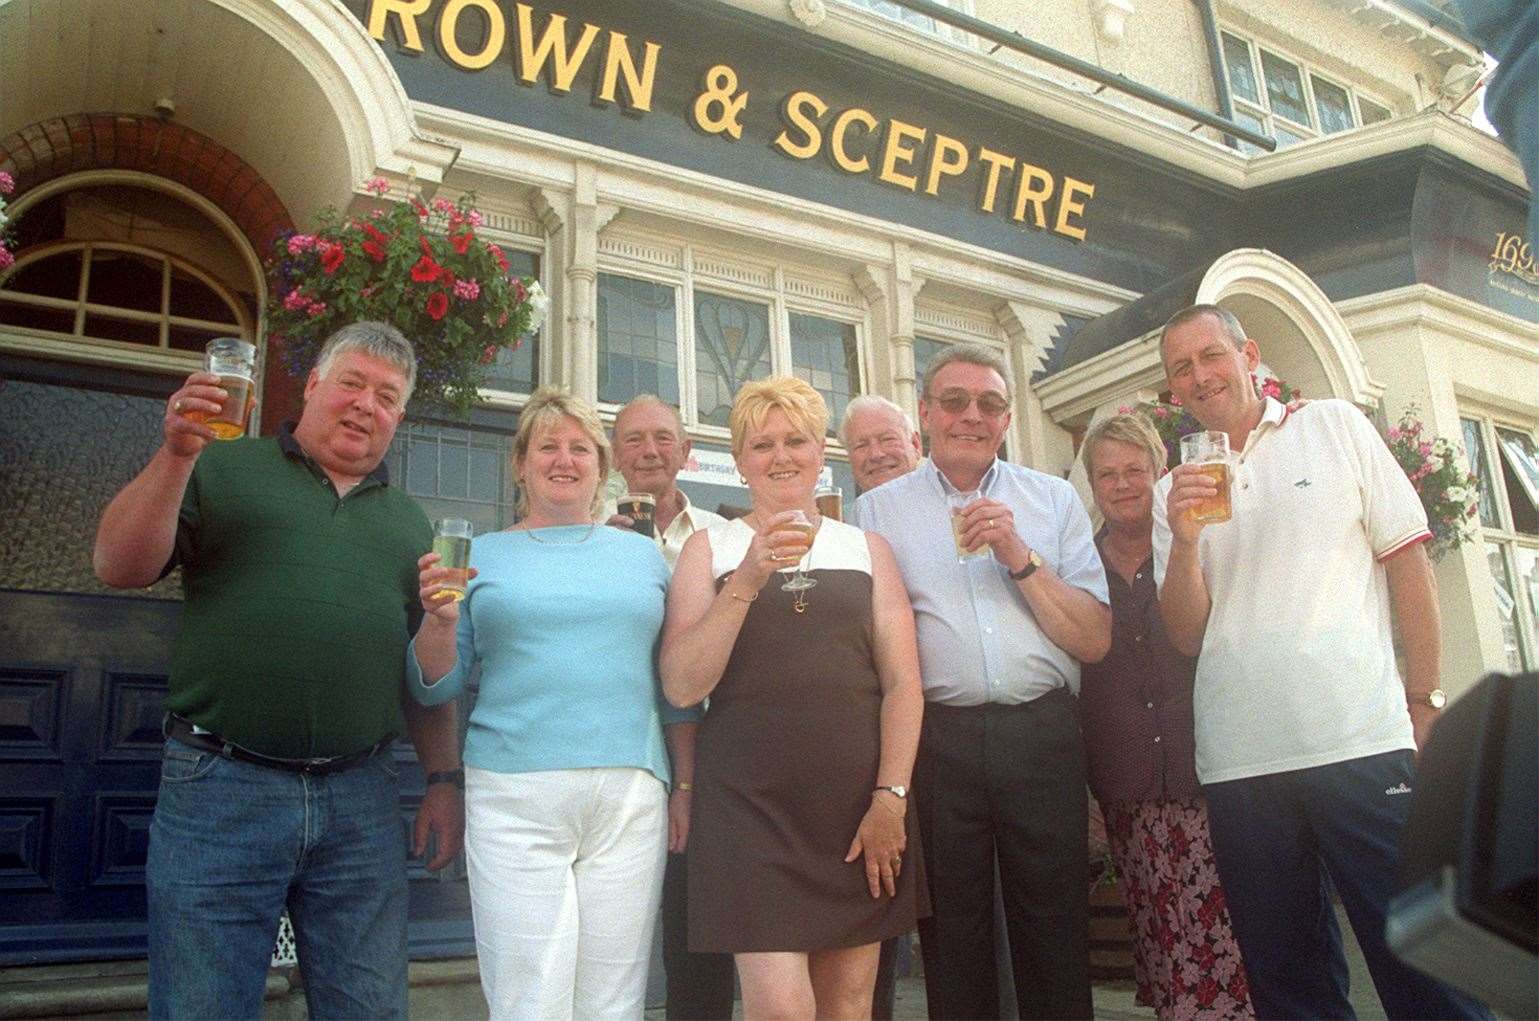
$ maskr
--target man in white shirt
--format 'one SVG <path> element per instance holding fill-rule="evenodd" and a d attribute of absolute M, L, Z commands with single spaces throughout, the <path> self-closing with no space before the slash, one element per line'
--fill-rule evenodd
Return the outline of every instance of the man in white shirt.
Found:
<path fill-rule="evenodd" d="M 664 879 L 663 920 L 664 965 L 667 978 L 666 1017 L 725 1021 L 731 1017 L 733 1006 L 733 962 L 730 954 L 692 954 L 687 949 L 686 856 L 690 803 L 692 799 L 694 750 L 699 725 L 698 721 L 673 724 L 664 729 L 675 779 L 669 801 L 669 852 Z M 722 519 L 719 515 L 693 506 L 676 482 L 692 448 L 677 409 L 653 395 L 637 395 L 618 412 L 611 434 L 616 465 L 631 493 L 649 492 L 656 500 L 654 535 L 671 570 L 688 536 Z M 609 525 L 630 528 L 634 521 L 610 508 Z"/>
<path fill-rule="evenodd" d="M 1219 493 L 1214 481 L 1191 466 L 1179 466 L 1156 487 L 1154 549 L 1162 612 L 1173 644 L 1199 658 L 1194 693 L 1197 771 L 1208 801 L 1216 860 L 1259 1017 L 1351 1017 L 1346 966 L 1329 891 L 1340 894 L 1388 1017 L 1487 1017 L 1481 1006 L 1399 962 L 1384 943 L 1384 927 L 1414 775 L 1414 757 L 1441 706 L 1439 613 L 1433 576 L 1422 542 L 1431 536 L 1414 489 L 1366 417 L 1349 402 L 1322 399 L 1294 411 L 1257 394 L 1252 378 L 1261 354 L 1233 315 L 1215 305 L 1198 305 L 1175 314 L 1162 331 L 1161 352 L 1172 393 L 1204 426 L 1229 435 L 1231 520 L 1203 525 L 1191 514 L 1195 505 Z M 1401 682 L 1391 641 L 1391 606 L 1401 624 L 1407 675 Z"/>

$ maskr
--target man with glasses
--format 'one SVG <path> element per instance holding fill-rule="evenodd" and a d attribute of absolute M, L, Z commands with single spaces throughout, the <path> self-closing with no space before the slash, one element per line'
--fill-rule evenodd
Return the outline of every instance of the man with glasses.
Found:
<path fill-rule="evenodd" d="M 919 922 L 931 1018 L 999 1017 L 990 882 L 997 856 L 1019 1013 L 1022 1018 L 1089 1018 L 1087 808 L 1083 752 L 1074 697 L 1081 663 L 1104 657 L 1112 635 L 1107 585 L 1087 512 L 1068 482 L 1000 459 L 997 454 L 1010 422 L 1010 392 L 1002 360 L 985 347 L 959 344 L 934 358 L 923 378 L 920 418 L 931 445 L 930 462 L 862 496 L 855 505 L 856 524 L 886 537 L 894 549 L 916 616 L 926 707 L 914 784 L 934 915 Z M 951 517 L 954 494 L 974 494 L 962 505 L 955 543 Z M 986 546 L 989 555 L 959 556 L 957 545 L 976 554 Z"/>

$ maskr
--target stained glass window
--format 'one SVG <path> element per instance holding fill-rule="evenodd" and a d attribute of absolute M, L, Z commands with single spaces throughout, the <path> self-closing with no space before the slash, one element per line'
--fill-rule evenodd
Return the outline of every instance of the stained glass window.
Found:
<path fill-rule="evenodd" d="M 1250 54 L 1250 48 L 1248 43 L 1228 33 L 1222 33 L 1223 55 L 1228 68 L 1229 83 L 1234 94 L 1255 103 L 1261 102 Z"/>
<path fill-rule="evenodd" d="M 860 392 L 858 351 L 855 325 L 810 315 L 790 313 L 790 328 L 793 372 L 820 392 L 829 408 L 828 433 L 834 435 L 851 398 Z"/>
<path fill-rule="evenodd" d="M 1311 119 L 1304 97 L 1304 85 L 1298 66 L 1263 49 L 1260 54 L 1268 98 L 1272 112 L 1302 125 L 1311 125 Z"/>
<path fill-rule="evenodd" d="M 1313 74 L 1311 80 L 1320 127 L 1324 133 L 1329 134 L 1351 129 L 1354 125 L 1350 97 L 1346 90 Z"/>
<path fill-rule="evenodd" d="M 727 425 L 733 397 L 743 383 L 768 376 L 771 371 L 769 308 L 764 304 L 702 291 L 695 291 L 695 343 L 698 419 L 702 424 Z"/>
<path fill-rule="evenodd" d="M 639 393 L 653 393 L 670 403 L 679 404 L 676 292 L 672 286 L 602 272 L 598 277 L 597 329 L 598 337 L 598 395 L 600 400 L 621 405 Z"/>

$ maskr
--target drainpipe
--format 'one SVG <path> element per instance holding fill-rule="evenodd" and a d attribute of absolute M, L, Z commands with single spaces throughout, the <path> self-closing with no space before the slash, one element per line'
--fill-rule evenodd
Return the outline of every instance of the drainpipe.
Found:
<path fill-rule="evenodd" d="M 1212 0 L 1194 0 L 1202 18 L 1207 43 L 1210 71 L 1217 100 L 1219 114 L 1227 120 L 1233 120 L 1233 109 L 1230 90 L 1221 57 L 1221 41 Z M 1233 135 L 1224 134 L 1224 143 L 1234 149 L 1239 149 L 1238 141 Z"/>

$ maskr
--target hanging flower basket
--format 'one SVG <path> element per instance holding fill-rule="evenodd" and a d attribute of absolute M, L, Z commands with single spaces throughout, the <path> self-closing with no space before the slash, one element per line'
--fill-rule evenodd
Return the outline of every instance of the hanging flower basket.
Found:
<path fill-rule="evenodd" d="M 312 368 L 322 344 L 335 330 L 353 321 L 372 320 L 393 324 L 413 343 L 419 361 L 415 401 L 465 413 L 479 401 L 478 391 L 500 349 L 513 350 L 542 324 L 549 303 L 537 280 L 508 275 L 508 261 L 499 246 L 476 235 L 484 220 L 468 194 L 453 202 L 440 197 L 426 203 L 419 197 L 378 207 L 363 217 L 344 217 L 331 207 L 320 213 L 315 231 L 279 237 L 268 267 L 272 283 L 267 313 L 269 337 L 285 369 L 300 378 Z M 375 177 L 364 188 L 382 199 L 390 189 L 387 181 Z"/>
<path fill-rule="evenodd" d="M 0 274 L 10 268 L 15 262 L 14 254 L 9 247 L 9 231 L 10 223 L 8 215 L 5 211 L 6 207 L 4 196 L 12 194 L 15 186 L 13 177 L 8 172 L 0 171 Z"/>
<path fill-rule="evenodd" d="M 1459 462 L 1463 447 L 1444 438 L 1429 435 L 1417 415 L 1419 408 L 1413 403 L 1407 406 L 1397 425 L 1387 431 L 1386 442 L 1393 456 L 1406 473 L 1423 505 L 1433 537 L 1428 549 L 1429 555 L 1435 560 L 1473 538 L 1478 509 L 1479 484 L 1477 478 L 1463 469 Z"/>

